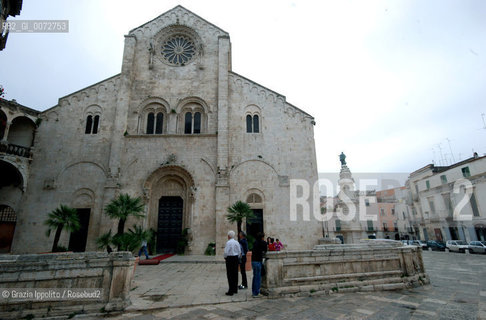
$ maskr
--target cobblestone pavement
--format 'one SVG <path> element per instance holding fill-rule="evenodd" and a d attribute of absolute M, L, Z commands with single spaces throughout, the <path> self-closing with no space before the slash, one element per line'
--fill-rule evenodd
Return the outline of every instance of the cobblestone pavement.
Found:
<path fill-rule="evenodd" d="M 298 297 L 274 299 L 260 298 L 249 298 L 250 292 L 242 290 L 233 297 L 225 297 L 226 281 L 223 264 L 179 264 L 169 263 L 146 269 L 137 269 L 136 284 L 147 282 L 151 285 L 142 285 L 131 292 L 136 306 L 131 312 L 111 317 L 111 319 L 259 319 L 442 319 L 486 319 L 486 256 L 455 253 L 433 252 L 425 251 L 423 255 L 426 270 L 431 280 L 431 284 L 423 287 L 400 291 L 355 293 L 324 295 L 314 294 L 308 297 Z M 159 298 L 164 301 L 152 301 L 158 298 L 145 299 L 158 293 L 155 289 L 160 283 Z M 167 280 L 165 285 L 154 280 L 158 276 Z M 143 308 L 142 300 L 148 301 Z M 214 301 L 210 304 L 204 304 L 206 301 Z M 184 305 L 193 305 L 188 307 L 176 307 Z"/>

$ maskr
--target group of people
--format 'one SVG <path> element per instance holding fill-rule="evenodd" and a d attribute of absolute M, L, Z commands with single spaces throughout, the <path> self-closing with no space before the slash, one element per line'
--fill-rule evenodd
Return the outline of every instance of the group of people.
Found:
<path fill-rule="evenodd" d="M 282 250 L 284 246 L 283 245 L 279 240 L 278 238 L 276 239 L 269 237 L 267 238 L 268 250 L 269 251 L 280 251 Z"/>
<path fill-rule="evenodd" d="M 231 296 L 237 293 L 239 289 L 247 289 L 248 286 L 246 274 L 246 265 L 247 259 L 246 255 L 248 251 L 248 242 L 246 238 L 246 234 L 242 231 L 238 235 L 239 241 L 235 240 L 235 231 L 228 231 L 228 240 L 225 247 L 224 253 L 224 257 L 226 261 L 226 268 L 229 287 L 228 292 L 225 294 Z M 269 237 L 266 242 L 264 239 L 264 234 L 259 231 L 253 244 L 252 255 L 252 261 L 251 263 L 253 272 L 252 289 L 252 296 L 257 297 L 261 296 L 260 292 L 263 263 L 263 259 L 267 251 L 279 251 L 283 249 L 282 243 L 277 239 L 275 240 Z M 238 265 L 240 269 L 242 280 L 242 284 L 238 286 Z"/>

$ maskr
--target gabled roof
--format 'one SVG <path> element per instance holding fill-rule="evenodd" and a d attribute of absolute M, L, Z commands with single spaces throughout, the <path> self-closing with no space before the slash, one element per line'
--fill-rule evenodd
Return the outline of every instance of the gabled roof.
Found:
<path fill-rule="evenodd" d="M 227 32 L 215 25 L 202 18 L 198 15 L 180 5 L 178 5 L 172 9 L 143 24 L 129 31 L 129 35 L 138 29 L 143 28 L 143 27 L 164 16 L 169 14 L 178 9 L 182 9 L 183 10 L 189 14 L 194 16 L 206 23 L 210 25 L 219 30 L 229 36 L 228 32 Z"/>
<path fill-rule="evenodd" d="M 286 97 L 285 96 L 270 89 L 258 83 L 239 74 L 233 71 L 229 71 L 230 73 L 245 80 L 254 84 L 274 94 L 279 97 L 280 97 L 284 100 L 286 104 L 314 120 L 314 117 L 308 113 L 301 109 L 286 101 Z"/>

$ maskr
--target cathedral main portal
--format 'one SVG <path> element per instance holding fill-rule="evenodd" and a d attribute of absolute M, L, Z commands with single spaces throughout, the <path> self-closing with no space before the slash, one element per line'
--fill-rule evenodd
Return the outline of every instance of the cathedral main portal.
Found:
<path fill-rule="evenodd" d="M 159 201 L 157 235 L 157 253 L 176 253 L 177 245 L 181 237 L 183 221 L 183 198 L 176 196 L 162 196 Z"/>

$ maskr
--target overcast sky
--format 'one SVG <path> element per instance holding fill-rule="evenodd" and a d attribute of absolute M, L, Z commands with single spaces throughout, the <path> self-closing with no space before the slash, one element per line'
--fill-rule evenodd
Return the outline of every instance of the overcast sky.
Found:
<path fill-rule="evenodd" d="M 481 155 L 486 153 L 486 130 L 482 115 L 486 110 L 486 0 L 468 0 L 318 1 L 269 1 L 189 0 L 185 1 L 61 0 L 24 0 L 21 15 L 10 19 L 54 19 L 69 20 L 69 33 L 22 34 L 10 33 L 5 51 L 0 52 L 0 83 L 5 89 L 7 99 L 16 99 L 19 103 L 38 110 L 44 110 L 57 104 L 59 98 L 121 72 L 124 34 L 180 4 L 229 33 L 231 38 L 233 71 L 286 96 L 286 100 L 316 117 L 315 136 L 319 172 L 337 172 L 340 167 L 338 156 L 342 150 L 347 156 L 348 165 L 353 172 L 412 172 L 430 163 L 445 164 L 472 156 L 473 150 Z"/>

